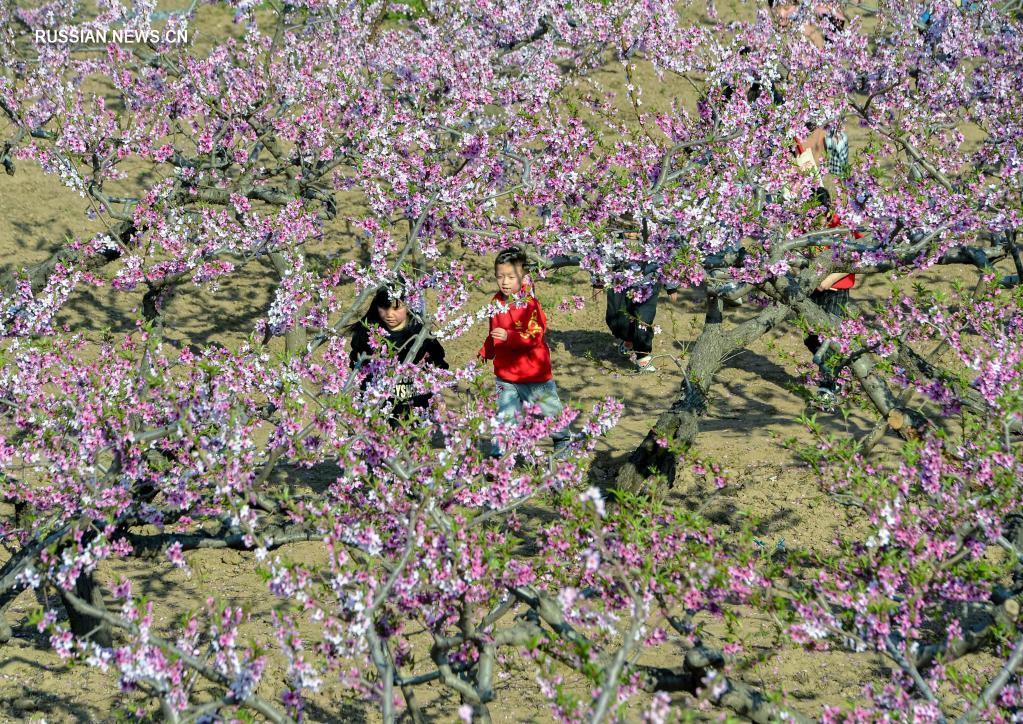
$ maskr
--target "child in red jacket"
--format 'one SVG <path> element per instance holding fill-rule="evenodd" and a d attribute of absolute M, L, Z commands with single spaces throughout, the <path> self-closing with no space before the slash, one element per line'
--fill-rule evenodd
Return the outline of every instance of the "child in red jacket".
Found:
<path fill-rule="evenodd" d="M 526 255 L 520 248 L 512 247 L 500 252 L 495 260 L 495 276 L 499 290 L 492 300 L 508 305 L 507 311 L 496 314 L 490 318 L 490 332 L 478 355 L 482 360 L 493 360 L 498 396 L 498 419 L 507 422 L 521 412 L 523 403 L 537 404 L 545 417 L 557 417 L 564 411 L 552 375 L 550 352 L 544 338 L 547 324 L 545 314 L 525 278 Z M 567 427 L 552 434 L 555 455 L 560 457 L 567 453 L 570 436 Z M 495 441 L 490 454 L 497 456 L 500 451 Z"/>

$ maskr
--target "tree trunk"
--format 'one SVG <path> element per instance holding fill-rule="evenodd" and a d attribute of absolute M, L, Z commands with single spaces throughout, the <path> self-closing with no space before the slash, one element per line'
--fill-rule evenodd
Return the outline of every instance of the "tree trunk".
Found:
<path fill-rule="evenodd" d="M 286 352 L 290 355 L 302 353 L 306 350 L 308 341 L 306 329 L 296 319 L 296 323 L 289 329 L 285 332 L 285 338 Z M 279 276 L 283 279 L 284 274 L 288 267 L 286 260 L 283 254 L 279 252 L 273 252 L 268 255 Z M 307 309 L 304 306 L 300 311 L 300 315 Z"/>
<path fill-rule="evenodd" d="M 68 615 L 70 626 L 75 635 L 82 638 L 87 637 L 102 647 L 112 647 L 112 636 L 109 626 L 98 618 L 79 612 L 62 594 L 62 600 Z M 93 574 L 82 573 L 75 583 L 75 595 L 89 603 L 96 608 L 106 611 L 101 587 L 96 584 Z"/>
<path fill-rule="evenodd" d="M 7 622 L 5 614 L 7 606 L 0 606 L 0 644 L 5 644 L 12 638 L 13 634 L 12 626 Z"/>
<path fill-rule="evenodd" d="M 168 300 L 167 297 L 160 299 L 165 289 L 165 283 L 150 284 L 148 290 L 144 295 L 142 301 L 142 310 L 144 318 L 148 321 L 154 323 L 154 327 L 162 328 L 163 322 L 162 307 L 165 307 Z"/>
<path fill-rule="evenodd" d="M 722 302 L 717 296 L 708 296 L 705 326 L 690 352 L 679 395 L 669 410 L 661 415 L 646 437 L 618 473 L 617 488 L 627 492 L 641 492 L 647 485 L 647 479 L 653 476 L 669 485 L 674 483 L 678 455 L 684 453 L 692 444 L 699 430 L 699 421 L 706 411 L 708 394 L 714 377 L 728 356 L 744 348 L 773 328 L 791 313 L 788 307 L 778 304 L 766 308 L 755 317 L 726 331 L 722 329 Z M 669 443 L 666 447 L 660 443 L 663 439 Z"/>

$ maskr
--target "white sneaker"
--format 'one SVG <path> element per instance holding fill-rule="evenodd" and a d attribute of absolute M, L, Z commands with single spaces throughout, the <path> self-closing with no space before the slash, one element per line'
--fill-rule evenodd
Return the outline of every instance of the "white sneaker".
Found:
<path fill-rule="evenodd" d="M 656 372 L 656 368 L 652 362 L 653 356 L 647 355 L 636 359 L 636 363 L 637 371 L 641 373 L 649 373 Z"/>
<path fill-rule="evenodd" d="M 828 412 L 834 411 L 838 406 L 839 399 L 835 389 L 832 386 L 822 385 L 816 388 L 813 401 L 816 406 L 823 411 Z"/>

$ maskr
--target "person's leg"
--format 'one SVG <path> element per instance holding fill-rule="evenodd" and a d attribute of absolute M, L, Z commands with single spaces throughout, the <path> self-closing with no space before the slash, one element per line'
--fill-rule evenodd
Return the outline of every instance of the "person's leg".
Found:
<path fill-rule="evenodd" d="M 823 291 L 814 291 L 809 296 L 810 301 L 825 310 L 830 303 L 830 296 L 836 292 L 828 290 Z M 804 343 L 807 348 L 812 354 L 816 354 L 821 345 L 820 337 L 813 332 L 804 338 Z"/>
<path fill-rule="evenodd" d="M 525 401 L 538 405 L 544 417 L 555 418 L 561 415 L 563 411 L 563 405 L 560 400 L 555 382 L 551 380 L 543 383 L 530 384 L 527 388 L 528 397 Z M 552 433 L 555 454 L 563 451 L 567 446 L 570 440 L 570 431 L 568 425 Z"/>
<path fill-rule="evenodd" d="M 815 355 L 820 347 L 821 343 L 819 336 L 814 333 L 811 333 L 804 338 L 804 344 L 811 354 Z M 821 296 L 832 293 L 828 291 L 814 291 L 809 296 L 810 300 L 819 306 L 823 307 L 824 301 Z"/>
<path fill-rule="evenodd" d="M 823 306 L 824 310 L 833 315 L 843 318 L 846 316 L 846 309 L 850 300 L 850 293 L 848 289 L 838 289 L 826 292 L 827 297 Z"/>
<path fill-rule="evenodd" d="M 606 293 L 606 308 L 605 321 L 613 336 L 623 342 L 631 344 L 630 329 L 630 322 L 627 310 L 627 299 L 624 292 L 616 292 L 609 288 Z"/>
<path fill-rule="evenodd" d="M 814 291 L 809 298 L 825 312 L 841 318 L 845 316 L 847 306 L 850 298 L 848 290 L 836 290 Z M 825 353 L 819 365 L 821 372 L 821 386 L 830 389 L 834 388 L 839 370 L 836 366 L 841 356 L 836 353 Z M 820 337 L 815 334 L 811 334 L 803 340 L 807 348 L 816 356 L 822 344 Z"/>
<path fill-rule="evenodd" d="M 497 396 L 497 413 L 496 417 L 499 422 L 507 424 L 514 420 L 521 410 L 522 402 L 520 395 L 519 385 L 496 378 Z M 492 441 L 490 454 L 495 457 L 500 456 L 501 451 L 496 441 Z"/>
<path fill-rule="evenodd" d="M 637 357 L 651 355 L 654 335 L 653 324 L 656 314 L 659 293 L 661 288 L 659 284 L 654 284 L 650 292 L 650 296 L 641 303 L 631 302 L 629 311 L 635 330 L 633 335 L 634 347 Z"/>

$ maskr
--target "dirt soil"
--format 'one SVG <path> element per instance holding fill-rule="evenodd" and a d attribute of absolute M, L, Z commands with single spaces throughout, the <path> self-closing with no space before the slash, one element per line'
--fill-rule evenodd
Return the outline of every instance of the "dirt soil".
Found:
<path fill-rule="evenodd" d="M 696 443 L 700 457 L 722 463 L 729 483 L 721 492 L 707 488 L 684 470 L 667 498 L 671 504 L 697 510 L 722 527 L 737 527 L 752 518 L 764 546 L 815 549 L 828 546 L 848 525 L 845 512 L 820 492 L 809 472 L 782 443 L 790 438 L 807 443 L 811 437 L 797 419 L 808 410 L 802 394 L 809 357 L 798 329 L 785 324 L 728 362 L 716 379 L 712 403 Z M 614 396 L 626 405 L 622 422 L 602 443 L 590 472 L 592 482 L 606 486 L 659 414 L 679 392 L 687 346 L 695 340 L 702 325 L 702 293 L 684 291 L 676 303 L 662 296 L 656 322 L 662 329 L 655 342 L 657 373 L 638 375 L 618 352 L 603 322 L 604 300 L 588 303 L 583 312 L 560 312 L 556 303 L 577 293 L 589 297 L 587 278 L 581 272 L 537 285 L 548 314 L 555 378 L 563 399 L 584 407 L 605 396 Z M 115 677 L 90 668 L 63 664 L 27 620 L 31 612 L 46 601 L 26 592 L 6 614 L 15 634 L 0 655 L 0 721 L 92 722 L 130 718 L 137 701 L 131 693 L 118 693 Z M 275 649 L 268 616 L 272 603 L 251 556 L 230 550 L 189 552 L 190 577 L 166 564 L 155 567 L 122 561 L 101 570 L 101 580 L 114 581 L 126 574 L 141 583 L 141 591 L 156 601 L 158 627 L 167 626 L 209 595 L 246 608 L 253 615 L 245 633 Z M 14 177 L 0 176 L 0 258 L 4 272 L 39 262 L 59 247 L 65 238 L 92 234 L 100 228 L 85 218 L 86 201 L 24 162 Z M 889 673 L 885 662 L 875 655 L 838 652 L 807 653 L 791 645 L 744 676 L 749 683 L 784 692 L 790 704 L 813 717 L 825 706 L 860 700 L 865 683 L 885 684 Z M 167 313 L 167 338 L 176 344 L 237 346 L 269 304 L 269 266 L 254 262 L 224 282 L 216 295 L 194 290 L 175 296 Z M 79 289 L 61 315 L 60 323 L 98 336 L 104 328 L 119 334 L 132 330 L 142 296 Z M 550 713 L 536 688 L 532 665 L 520 664 L 499 680 L 494 717 L 499 722 L 550 721 Z M 308 715 L 314 721 L 375 721 L 380 717 L 363 703 L 329 691 L 314 701 Z M 854 408 L 848 416 L 819 412 L 818 419 L 834 433 L 862 435 L 875 425 L 873 414 Z M 439 687 L 420 692 L 426 713 L 439 721 L 451 721 L 459 703 Z M 309 256 L 325 258 L 352 247 L 353 235 L 340 223 L 331 227 Z M 880 275 L 866 278 L 852 295 L 864 305 L 887 300 L 893 292 L 890 280 Z M 477 330 L 447 346 L 449 360 L 456 365 L 471 361 L 485 332 Z M 639 68 L 650 108 L 667 105 L 673 89 L 656 89 L 649 69 Z M 772 627 L 765 615 L 749 613 L 741 623 L 754 647 Z M 678 642 L 671 641 L 646 655 L 644 661 L 666 666 L 680 665 Z M 283 682 L 284 662 L 272 656 L 260 693 L 268 695 Z M 316 561 L 322 554 L 317 543 L 287 546 L 285 555 L 297 561 Z M 327 471 L 320 480 L 289 471 L 290 484 L 316 489 L 331 480 Z M 925 283 L 947 287 L 950 275 L 946 270 L 923 275 Z M 721 14 L 751 12 L 746 3 L 718 2 Z M 600 80 L 609 88 L 621 88 L 621 73 L 611 68 Z M 482 272 L 491 262 L 452 249 Z M 230 27 L 221 16 L 205 26 L 211 35 Z M 493 290 L 477 290 L 469 306 L 483 305 Z M 991 664 L 982 656 L 967 662 L 977 673 Z M 731 313 L 737 323 L 753 313 L 745 306 Z M 890 452 L 897 441 L 887 437 L 877 453 Z M 642 697 L 631 711 L 638 720 Z M 965 281 L 973 278 L 969 271 L 956 272 Z"/>

